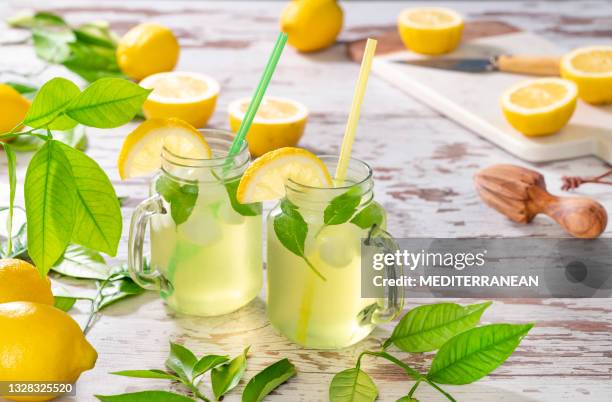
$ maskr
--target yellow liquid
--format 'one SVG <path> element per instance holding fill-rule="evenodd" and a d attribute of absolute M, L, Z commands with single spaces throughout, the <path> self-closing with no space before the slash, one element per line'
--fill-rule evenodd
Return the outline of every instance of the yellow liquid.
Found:
<path fill-rule="evenodd" d="M 169 284 L 167 289 L 161 291 L 162 296 L 170 307 L 182 313 L 201 316 L 214 316 L 232 312 L 247 304 L 256 297 L 262 287 L 261 216 L 243 216 L 234 211 L 224 186 L 220 183 L 206 183 L 199 188 L 197 200 L 192 212 L 186 221 L 177 226 L 169 213 L 161 215 L 153 215 L 151 222 L 151 265 L 160 270 Z M 164 202 L 164 208 L 169 211 L 169 206 Z"/>
<path fill-rule="evenodd" d="M 367 236 L 367 232 L 350 223 L 326 227 L 315 236 L 321 227 L 321 222 L 308 221 L 309 233 L 305 247 L 306 256 L 327 280 L 324 281 L 313 273 L 304 260 L 287 250 L 276 237 L 273 226 L 273 217 L 281 211 L 275 210 L 268 219 L 267 272 L 268 289 L 267 296 L 267 310 L 270 321 L 281 333 L 294 342 L 307 347 L 325 349 L 334 349 L 349 346 L 366 337 L 376 327 L 371 322 L 370 317 L 377 305 L 377 299 L 361 298 L 361 258 L 360 241 Z"/>

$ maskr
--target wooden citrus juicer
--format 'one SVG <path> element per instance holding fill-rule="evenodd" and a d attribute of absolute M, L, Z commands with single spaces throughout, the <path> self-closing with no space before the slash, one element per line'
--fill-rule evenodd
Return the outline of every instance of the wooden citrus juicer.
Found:
<path fill-rule="evenodd" d="M 477 191 L 484 202 L 517 223 L 529 223 L 537 214 L 542 213 L 555 220 L 566 232 L 575 237 L 582 238 L 596 238 L 603 232 L 607 224 L 607 214 L 605 208 L 595 200 L 585 197 L 560 197 L 552 195 L 546 190 L 544 177 L 538 172 L 518 166 L 507 164 L 497 164 L 481 170 L 475 174 L 474 179 Z"/>

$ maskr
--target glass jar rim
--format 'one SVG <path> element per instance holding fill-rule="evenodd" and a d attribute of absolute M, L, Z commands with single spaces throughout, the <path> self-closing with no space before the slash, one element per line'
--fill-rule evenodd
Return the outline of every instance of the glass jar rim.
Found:
<path fill-rule="evenodd" d="M 349 160 L 347 171 L 347 177 L 352 167 L 353 169 L 360 168 L 364 168 L 366 173 L 361 178 L 357 179 L 353 182 L 347 183 L 346 181 L 341 185 L 329 187 L 323 187 L 307 185 L 299 183 L 291 179 L 290 178 L 286 184 L 286 188 L 296 191 L 300 191 L 305 190 L 309 191 L 313 190 L 322 191 L 329 191 L 348 190 L 352 188 L 365 185 L 373 179 L 373 170 L 369 164 L 359 159 L 351 157 Z M 322 160 L 325 165 L 328 166 L 327 161 L 331 162 L 332 166 L 337 166 L 338 156 L 336 155 L 321 155 L 317 157 Z M 334 180 L 332 176 L 332 181 Z"/>

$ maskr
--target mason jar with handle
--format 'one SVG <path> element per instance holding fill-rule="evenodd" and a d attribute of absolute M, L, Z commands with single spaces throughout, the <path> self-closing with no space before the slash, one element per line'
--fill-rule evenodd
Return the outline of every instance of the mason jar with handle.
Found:
<path fill-rule="evenodd" d="M 161 296 L 172 309 L 182 313 L 201 316 L 214 316 L 232 312 L 249 303 L 260 291 L 262 284 L 262 204 L 239 204 L 236 199 L 236 190 L 240 179 L 250 160 L 246 141 L 239 152 L 232 157 L 227 156 L 234 134 L 221 130 L 200 130 L 213 152 L 212 159 L 194 159 L 181 157 L 164 148 L 162 152 L 162 166 L 160 171 L 151 181 L 150 192 L 151 196 L 137 207 L 131 219 L 128 254 L 128 264 L 131 277 L 143 288 L 158 290 Z M 150 261 L 147 265 L 143 256 L 146 227 L 150 225 Z"/>
<path fill-rule="evenodd" d="M 373 187 L 372 170 L 367 164 L 356 159 L 351 159 L 348 166 L 346 180 L 333 187 L 310 187 L 291 181 L 286 184 L 286 196 L 267 216 L 267 312 L 272 325 L 289 339 L 303 346 L 324 349 L 333 349 L 346 347 L 363 339 L 380 323 L 392 320 L 400 313 L 403 305 L 403 296 L 394 290 L 389 291 L 386 299 L 368 298 L 362 297 L 361 252 L 362 239 L 379 248 L 393 247 L 394 242 L 385 231 L 386 217 L 383 208 L 373 200 Z M 322 156 L 322 160 L 332 173 L 335 169 L 338 158 L 334 156 Z M 399 276 L 398 267 L 392 267 L 387 276 Z M 301 248 L 300 236 L 305 233 L 306 238 Z"/>

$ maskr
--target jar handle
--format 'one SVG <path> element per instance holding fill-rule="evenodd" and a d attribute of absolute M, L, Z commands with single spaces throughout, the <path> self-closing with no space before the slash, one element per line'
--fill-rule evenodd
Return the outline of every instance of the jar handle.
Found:
<path fill-rule="evenodd" d="M 371 321 L 375 324 L 380 324 L 388 322 L 397 317 L 402 311 L 404 304 L 404 299 L 403 288 L 392 286 L 388 290 L 386 305 L 380 306 L 372 313 Z M 365 244 L 371 244 L 380 249 L 385 253 L 389 253 L 394 254 L 400 247 L 390 234 L 378 225 L 374 225 L 370 231 Z M 399 278 L 403 273 L 402 267 L 395 264 L 385 266 L 385 274 L 386 278 Z"/>
<path fill-rule="evenodd" d="M 136 208 L 132 216 L 129 230 L 128 253 L 128 268 L 131 278 L 140 286 L 145 289 L 152 290 L 159 290 L 161 283 L 161 273 L 157 270 L 153 268 L 145 266 L 143 255 L 145 232 L 148 223 L 153 215 L 162 213 L 166 213 L 162 203 L 160 195 L 156 194 L 140 203 Z"/>

